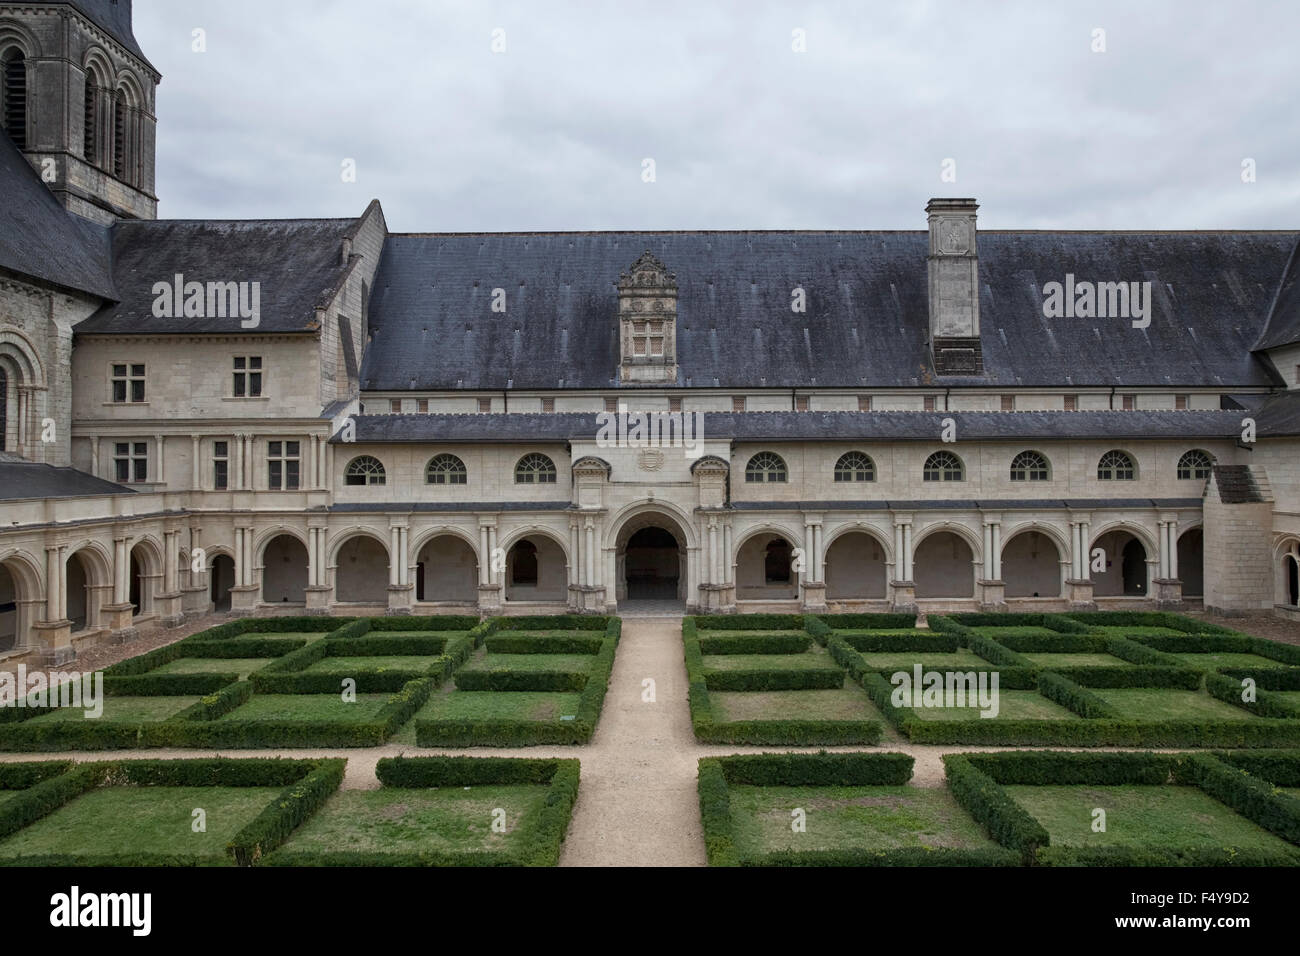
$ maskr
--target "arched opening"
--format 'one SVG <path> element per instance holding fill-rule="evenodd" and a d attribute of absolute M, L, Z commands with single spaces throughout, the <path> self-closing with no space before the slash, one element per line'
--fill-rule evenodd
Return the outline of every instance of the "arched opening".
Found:
<path fill-rule="evenodd" d="M 564 553 L 558 543 L 545 535 L 534 535 L 523 538 L 512 545 L 507 553 L 504 598 L 509 601 L 532 602 L 567 601 L 567 573 Z"/>
<path fill-rule="evenodd" d="M 756 534 L 744 542 L 737 554 L 737 598 L 743 600 L 777 600 L 798 598 L 798 577 L 792 568 L 793 544 L 780 534 Z"/>
<path fill-rule="evenodd" d="M 681 566 L 679 543 L 672 533 L 662 527 L 648 526 L 638 530 L 629 537 L 624 552 L 624 578 L 627 598 L 631 600 L 676 600 L 679 595 Z"/>
<path fill-rule="evenodd" d="M 129 602 L 133 607 L 133 616 L 140 617 L 154 613 L 154 596 L 157 589 L 156 585 L 162 576 L 160 564 L 155 552 L 145 542 L 134 546 L 130 551 L 129 584 Z"/>
<path fill-rule="evenodd" d="M 7 371 L 0 364 L 0 452 L 7 451 L 9 447 L 7 439 L 8 431 L 8 403 L 9 381 Z"/>
<path fill-rule="evenodd" d="M 305 604 L 309 560 L 306 546 L 294 536 L 283 534 L 272 539 L 263 550 L 262 565 L 262 599 L 264 603 L 279 604 Z"/>
<path fill-rule="evenodd" d="M 76 632 L 100 626 L 100 596 L 97 586 L 103 584 L 95 566 L 79 551 L 68 557 L 65 566 L 66 616 L 72 623 L 72 630 Z"/>
<path fill-rule="evenodd" d="M 220 554 L 213 557 L 210 572 L 210 596 L 214 611 L 219 612 L 229 611 L 231 607 L 231 590 L 235 583 L 235 565 L 233 559 L 226 555 Z"/>
<path fill-rule="evenodd" d="M 1203 529 L 1193 528 L 1185 532 L 1179 537 L 1177 545 L 1178 567 L 1178 576 L 1182 583 L 1182 596 L 1202 597 L 1204 593 L 1204 572 Z"/>
<path fill-rule="evenodd" d="M 0 56 L 0 101 L 0 119 L 14 144 L 20 150 L 27 150 L 27 75 L 26 60 L 22 51 L 16 47 L 11 47 Z"/>
<path fill-rule="evenodd" d="M 1287 569 L 1287 585 L 1288 603 L 1292 606 L 1300 606 L 1300 559 L 1295 555 L 1288 555 L 1286 559 Z"/>
<path fill-rule="evenodd" d="M 415 576 L 416 600 L 426 602 L 477 603 L 478 561 L 473 548 L 460 537 L 450 534 L 441 534 L 432 538 L 421 547 L 417 555 Z"/>
<path fill-rule="evenodd" d="M 974 596 L 974 559 L 971 547 L 959 534 L 943 531 L 927 536 L 916 549 L 913 558 L 913 572 L 916 598 L 969 598 Z"/>
<path fill-rule="evenodd" d="M 1006 597 L 1034 598 L 1039 597 L 1059 597 L 1061 593 L 1061 556 L 1057 543 L 1048 535 L 1038 530 L 1028 530 L 1015 534 L 1003 547 L 1001 573 Z"/>
<path fill-rule="evenodd" d="M 20 628 L 20 583 L 5 564 L 0 563 L 0 652 L 10 651 L 19 646 Z"/>
<path fill-rule="evenodd" d="M 380 541 L 365 535 L 358 535 L 345 542 L 339 549 L 336 556 L 336 602 L 345 603 L 386 604 L 389 579 L 389 557 L 387 549 Z"/>
<path fill-rule="evenodd" d="M 1145 596 L 1149 593 L 1148 582 L 1147 551 L 1141 541 L 1133 534 L 1122 529 L 1115 529 L 1099 537 L 1090 550 L 1088 557 L 1094 596 Z M 1093 554 L 1098 548 L 1104 552 L 1105 571 L 1096 571 Z"/>
<path fill-rule="evenodd" d="M 878 539 L 866 532 L 848 532 L 834 539 L 826 552 L 824 566 L 827 598 L 833 600 L 856 600 L 885 599 L 887 592 L 887 574 L 884 547 Z"/>

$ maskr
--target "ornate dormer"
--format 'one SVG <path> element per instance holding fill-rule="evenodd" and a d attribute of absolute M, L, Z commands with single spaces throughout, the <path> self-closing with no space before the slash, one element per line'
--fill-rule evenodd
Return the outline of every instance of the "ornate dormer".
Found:
<path fill-rule="evenodd" d="M 677 288 L 676 277 L 647 249 L 618 280 L 621 360 L 620 381 L 626 383 L 675 383 L 677 379 L 676 343 Z"/>

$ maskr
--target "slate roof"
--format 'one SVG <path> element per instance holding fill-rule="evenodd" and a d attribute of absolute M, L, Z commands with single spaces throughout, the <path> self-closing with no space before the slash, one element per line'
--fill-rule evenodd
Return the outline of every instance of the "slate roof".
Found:
<path fill-rule="evenodd" d="M 345 269 L 342 259 L 342 241 L 356 223 L 356 219 L 303 219 L 295 220 L 173 220 L 117 222 L 112 231 L 114 274 L 120 301 L 105 306 L 75 327 L 78 334 L 236 333 L 245 334 L 315 331 L 315 307 L 329 303 L 340 283 Z M 260 324 L 255 328 L 241 330 L 239 318 L 154 318 L 154 285 L 158 282 L 172 283 L 176 274 L 182 274 L 187 282 L 260 282 Z"/>
<path fill-rule="evenodd" d="M 680 387 L 914 387 L 927 385 L 1260 387 L 1274 384 L 1266 367 L 1249 353 L 1263 331 L 1298 234 L 1293 232 L 979 232 L 984 378 L 935 377 L 928 345 L 926 231 L 702 231 L 390 235 L 374 285 L 369 315 L 373 338 L 362 366 L 362 387 L 367 390 L 610 388 L 619 367 L 616 280 L 647 249 L 675 273 L 679 288 L 677 343 Z M 1151 327 L 1138 331 L 1125 319 L 1047 319 L 1042 315 L 1043 286 L 1069 273 L 1094 281 L 1151 281 L 1154 303 Z M 791 290 L 798 285 L 807 291 L 807 314 L 791 312 Z M 490 312 L 493 288 L 507 290 L 507 312 Z"/>
<path fill-rule="evenodd" d="M 68 5 L 80 13 L 146 64 L 156 73 L 157 71 L 145 56 L 133 34 L 132 19 L 132 0 L 69 0 Z M 49 0 L 29 0 L 33 5 L 45 5 Z"/>
<path fill-rule="evenodd" d="M 132 488 L 92 476 L 76 469 L 29 462 L 6 456 L 0 463 L 0 500 L 8 501 L 25 499 L 78 497 L 136 493 Z"/>
<path fill-rule="evenodd" d="M 109 230 L 67 212 L 4 130 L 0 130 L 0 211 L 0 269 L 69 289 L 108 299 L 116 297 L 110 269 Z"/>
<path fill-rule="evenodd" d="M 1275 394 L 1268 397 L 1255 415 L 1258 434 L 1267 437 L 1300 436 L 1300 389 Z"/>
<path fill-rule="evenodd" d="M 1259 503 L 1265 501 L 1248 465 L 1215 465 L 1212 469 L 1220 500 L 1226 504 Z"/>
<path fill-rule="evenodd" d="M 1293 250 L 1285 273 L 1279 285 L 1267 325 L 1255 347 L 1259 349 L 1269 349 L 1300 342 L 1300 242 Z"/>
<path fill-rule="evenodd" d="M 936 412 L 877 412 L 781 412 L 705 413 L 702 434 L 705 440 L 728 439 L 739 441 L 847 441 L 852 440 L 939 441 L 945 417 L 954 419 L 958 441 L 1009 439 L 1073 439 L 1230 438 L 1240 435 L 1242 413 L 1229 411 Z M 431 443 L 496 442 L 521 443 L 595 438 L 599 428 L 597 412 L 585 413 L 518 413 L 355 416 L 357 443 Z"/>

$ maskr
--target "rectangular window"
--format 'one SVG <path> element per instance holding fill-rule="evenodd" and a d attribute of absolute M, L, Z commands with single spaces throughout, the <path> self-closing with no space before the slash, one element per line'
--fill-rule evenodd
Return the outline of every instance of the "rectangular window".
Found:
<path fill-rule="evenodd" d="M 859 395 L 857 399 L 858 405 L 858 410 L 861 412 L 868 412 L 872 410 L 872 397 L 868 395 Z"/>
<path fill-rule="evenodd" d="M 669 398 L 669 412 L 681 412 L 683 405 L 682 399 L 678 398 Z"/>
<path fill-rule="evenodd" d="M 262 361 L 261 356 L 235 356 L 233 360 L 233 397 L 240 398 L 254 398 L 261 397 L 263 384 Z"/>
<path fill-rule="evenodd" d="M 112 402 L 117 403 L 140 403 L 145 401 L 145 365 L 141 364 L 118 363 L 112 365 Z"/>
<path fill-rule="evenodd" d="M 1122 406 L 1123 410 L 1135 410 L 1136 406 L 1136 396 L 1132 394 L 1126 394 L 1122 396 Z"/>
<path fill-rule="evenodd" d="M 219 491 L 228 489 L 229 475 L 229 443 L 224 441 L 215 441 L 213 447 L 213 489 Z"/>
<path fill-rule="evenodd" d="M 141 483 L 148 481 L 148 463 L 147 442 L 114 442 L 114 457 L 115 479 L 119 482 Z"/>
<path fill-rule="evenodd" d="M 542 398 L 541 402 L 542 412 L 547 413 L 553 413 L 555 410 L 555 402 L 554 398 Z"/>
<path fill-rule="evenodd" d="M 490 413 L 492 409 L 491 404 L 491 398 L 480 398 L 478 401 L 478 409 L 479 413 Z"/>
<path fill-rule="evenodd" d="M 390 414 L 401 414 L 402 409 L 400 400 L 390 400 Z"/>
<path fill-rule="evenodd" d="M 924 410 L 928 412 L 932 412 L 936 410 L 936 400 L 934 396 L 923 396 Z"/>
<path fill-rule="evenodd" d="M 1188 407 L 1188 395 L 1175 395 L 1175 410 L 1186 410 Z"/>
<path fill-rule="evenodd" d="M 1066 395 L 1064 398 L 1064 409 L 1067 411 L 1076 411 L 1078 406 L 1078 395 Z"/>
<path fill-rule="evenodd" d="M 427 414 L 429 409 L 428 403 L 428 399 L 417 399 L 417 412 L 420 414 Z"/>
<path fill-rule="evenodd" d="M 808 396 L 796 396 L 796 411 L 805 412 L 809 411 L 809 404 L 810 400 Z"/>
<path fill-rule="evenodd" d="M 732 408 L 733 412 L 744 412 L 746 409 L 746 398 L 743 396 L 734 396 L 732 399 Z"/>
<path fill-rule="evenodd" d="M 1298 386 L 1300 386 L 1300 364 L 1297 364 L 1295 371 L 1295 381 Z"/>
<path fill-rule="evenodd" d="M 1001 410 L 1005 412 L 1015 411 L 1015 395 L 1004 395 L 1001 396 Z"/>
<path fill-rule="evenodd" d="M 273 490 L 295 490 L 299 489 L 300 473 L 300 441 L 270 441 L 268 445 L 268 489 Z"/>

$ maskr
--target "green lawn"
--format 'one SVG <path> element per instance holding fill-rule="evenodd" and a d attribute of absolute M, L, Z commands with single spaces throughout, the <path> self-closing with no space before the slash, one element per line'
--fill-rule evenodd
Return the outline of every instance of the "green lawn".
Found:
<path fill-rule="evenodd" d="M 903 786 L 847 787 L 761 787 L 733 785 L 729 788 L 735 845 L 742 858 L 767 852 L 916 847 L 967 849 L 987 849 L 995 846 L 976 822 L 967 815 L 946 789 Z M 806 831 L 798 834 L 792 830 L 792 811 L 798 808 L 805 810 Z"/>
<path fill-rule="evenodd" d="M 1187 633 L 1176 629 L 1157 626 L 1089 626 L 1092 631 L 1106 636 L 1123 637 L 1134 639 L 1152 637 L 1187 637 Z"/>
<path fill-rule="evenodd" d="M 487 785 L 483 786 L 418 789 L 383 788 L 376 790 L 352 790 L 335 793 L 318 813 L 301 826 L 284 845 L 289 851 L 392 853 L 416 853 L 422 851 L 505 851 L 520 840 L 519 821 L 543 806 L 549 789 L 546 785 Z M 505 833 L 492 832 L 493 810 L 505 810 Z"/>
<path fill-rule="evenodd" d="M 271 632 L 261 633 L 251 631 L 232 636 L 232 639 L 265 639 L 302 640 L 313 641 L 328 636 L 329 631 L 313 632 Z M 195 635 L 195 640 L 201 640 L 201 635 Z"/>
<path fill-rule="evenodd" d="M 977 706 L 957 707 L 917 707 L 913 712 L 920 718 L 926 720 L 1036 719 L 1047 720 L 1065 720 L 1082 719 L 1069 710 L 1031 690 L 999 690 L 997 716 L 992 718 L 981 717 L 982 712 Z"/>
<path fill-rule="evenodd" d="M 446 641 L 465 636 L 469 631 L 420 631 L 414 630 L 406 631 L 371 630 L 357 638 L 351 639 L 364 640 L 368 638 L 387 638 L 391 637 L 404 638 L 436 638 Z"/>
<path fill-rule="evenodd" d="M 1090 691 L 1116 708 L 1122 719 L 1147 720 L 1247 720 L 1255 719 L 1251 713 L 1210 696 L 1202 691 L 1159 688 L 1097 688 Z"/>
<path fill-rule="evenodd" d="M 542 671 L 551 671 L 584 673 L 589 671 L 595 659 L 595 655 L 572 654 L 509 654 L 488 653 L 467 663 L 461 670 L 466 671 L 508 670 L 533 672 Z"/>
<path fill-rule="evenodd" d="M 1177 652 L 1174 656 L 1193 666 L 1207 670 L 1223 667 L 1261 669 L 1259 668 L 1277 668 L 1289 666 L 1283 662 L 1252 653 L 1232 652 L 1191 653 Z"/>
<path fill-rule="evenodd" d="M 492 691 L 455 691 L 434 694 L 415 716 L 415 720 L 460 719 L 514 719 L 548 721 L 569 715 L 576 715 L 581 697 L 581 693 Z"/>
<path fill-rule="evenodd" d="M 157 697 L 107 696 L 103 698 L 103 714 L 98 718 L 87 718 L 83 708 L 59 708 L 30 719 L 27 723 L 50 723 L 74 720 L 93 719 L 117 722 L 151 722 L 164 720 L 198 702 L 199 695 L 187 696 L 161 696 Z"/>
<path fill-rule="evenodd" d="M 326 657 L 305 668 L 305 672 L 336 674 L 342 677 L 362 671 L 395 670 L 424 672 L 442 660 L 438 655 L 419 656 L 415 655 L 378 655 L 374 656 L 350 656 Z"/>
<path fill-rule="evenodd" d="M 1021 656 L 1025 657 L 1038 667 L 1061 667 L 1132 666 L 1130 662 L 1118 657 L 1105 653 L 1033 653 L 1021 652 Z"/>
<path fill-rule="evenodd" d="M 146 787 L 120 786 L 93 790 L 74 799 L 52 813 L 0 842 L 0 857 L 8 859 L 33 854 L 75 854 L 82 857 L 123 853 L 152 853 L 192 857 L 207 857 L 233 865 L 233 859 L 225 857 L 225 846 L 239 830 L 260 814 L 283 789 L 274 787 Z M 206 832 L 194 832 L 192 811 L 200 808 L 206 813 Z"/>
<path fill-rule="evenodd" d="M 579 636 L 603 638 L 604 630 L 547 629 L 539 630 L 521 630 L 503 629 L 496 632 L 491 636 L 499 638 L 566 638 Z"/>
<path fill-rule="evenodd" d="M 1225 847 L 1256 848 L 1287 852 L 1290 845 L 1196 788 L 1171 785 L 1070 786 L 1018 785 L 1003 788 L 1048 830 L 1053 845 L 1077 847 L 1131 846 L 1136 847 Z M 1106 810 L 1106 832 L 1092 831 L 1094 808 Z"/>
<path fill-rule="evenodd" d="M 700 639 L 711 638 L 740 638 L 778 636 L 789 637 L 803 637 L 807 634 L 799 629 L 757 630 L 726 630 L 698 629 L 697 634 Z"/>
<path fill-rule="evenodd" d="M 862 689 L 853 685 L 837 689 L 735 692 L 711 691 L 709 697 L 716 721 L 761 720 L 850 720 L 879 719 L 881 715 Z"/>
<path fill-rule="evenodd" d="M 1037 638 L 1059 638 L 1065 635 L 1048 627 L 1025 625 L 1027 626 L 982 626 L 971 628 L 978 634 L 994 640 L 1006 638 L 1032 637 Z"/>
<path fill-rule="evenodd" d="M 865 635 L 873 637 L 939 637 L 938 633 L 927 628 L 899 628 L 877 629 L 844 628 L 834 630 L 834 635 Z"/>
<path fill-rule="evenodd" d="M 706 670 L 722 671 L 759 670 L 833 670 L 839 668 L 828 654 L 810 652 L 794 653 L 796 654 L 758 654 L 704 655 L 703 662 Z"/>
<path fill-rule="evenodd" d="M 989 666 L 989 662 L 967 649 L 961 648 L 954 652 L 908 651 L 881 651 L 859 652 L 870 668 L 911 671 L 915 664 L 921 664 L 926 669 L 966 669 Z"/>
<path fill-rule="evenodd" d="M 390 698 L 391 694 L 357 694 L 355 703 L 345 703 L 339 694 L 308 694 L 296 695 L 274 694 L 256 694 L 247 702 L 224 715 L 218 720 L 294 720 L 303 721 L 324 720 L 363 723 L 377 719 L 376 714 Z"/>
<path fill-rule="evenodd" d="M 238 673 L 241 679 L 272 662 L 276 658 L 210 658 L 188 657 L 175 660 L 148 671 L 149 675 L 162 674 L 227 673 Z"/>

